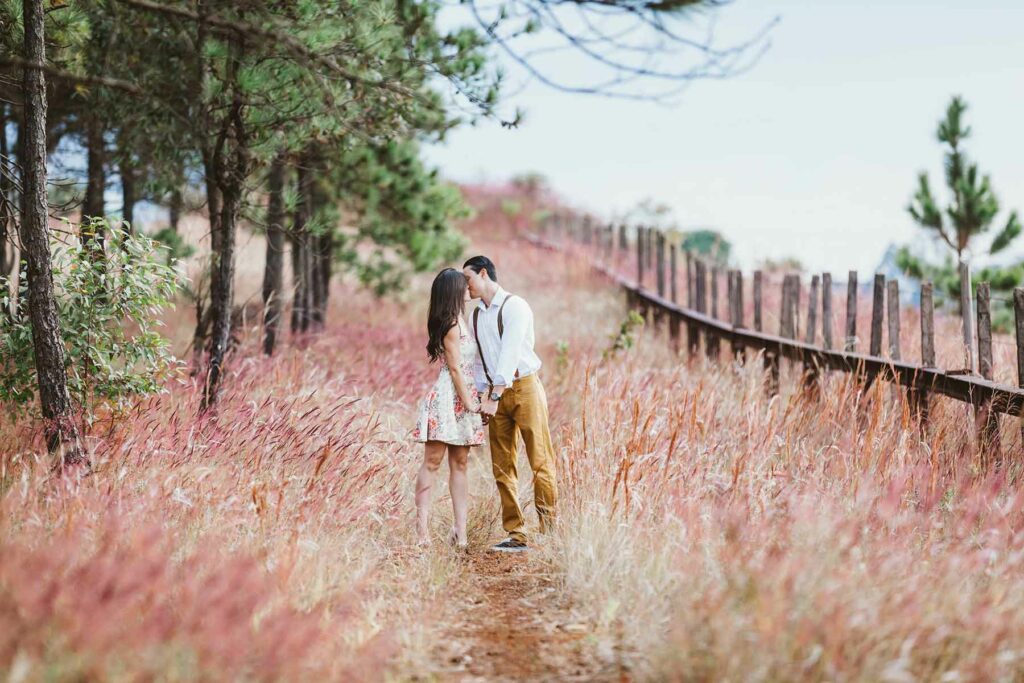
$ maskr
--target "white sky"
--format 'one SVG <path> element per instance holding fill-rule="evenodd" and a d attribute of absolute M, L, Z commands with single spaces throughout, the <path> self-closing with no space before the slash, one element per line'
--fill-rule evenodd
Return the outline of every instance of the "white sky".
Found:
<path fill-rule="evenodd" d="M 569 202 L 608 218 L 624 212 L 647 196 L 671 206 L 683 226 L 714 226 L 732 240 L 736 258 L 745 268 L 761 257 L 795 255 L 813 270 L 873 270 L 888 243 L 912 241 L 920 235 L 905 211 L 920 169 L 931 171 L 933 187 L 945 198 L 941 172 L 942 151 L 933 134 L 951 94 L 962 94 L 970 106 L 966 117 L 974 132 L 965 149 L 991 179 L 1003 206 L 1024 210 L 1024 0 L 817 0 L 739 0 L 718 12 L 721 35 L 750 35 L 776 15 L 782 19 L 772 34 L 770 50 L 753 70 L 735 79 L 695 83 L 676 107 L 565 94 L 533 82 L 506 103 L 527 111 L 521 127 L 509 131 L 490 121 L 451 133 L 446 143 L 427 149 L 428 158 L 454 180 L 501 180 L 519 172 L 540 171 Z M 1024 253 L 1024 236 L 1015 247 Z M 566 59 L 566 74 L 576 68 Z"/>

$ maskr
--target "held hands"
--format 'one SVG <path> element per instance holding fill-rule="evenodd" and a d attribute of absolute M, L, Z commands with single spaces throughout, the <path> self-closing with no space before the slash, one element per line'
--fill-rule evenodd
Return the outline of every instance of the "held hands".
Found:
<path fill-rule="evenodd" d="M 498 404 L 499 403 L 488 398 L 484 398 L 480 404 L 480 413 L 487 418 L 493 417 L 496 413 Z"/>
<path fill-rule="evenodd" d="M 498 402 L 490 400 L 489 397 L 482 397 L 480 402 L 478 405 L 478 411 L 481 415 L 483 425 L 487 425 L 492 417 L 495 415 L 497 408 Z"/>

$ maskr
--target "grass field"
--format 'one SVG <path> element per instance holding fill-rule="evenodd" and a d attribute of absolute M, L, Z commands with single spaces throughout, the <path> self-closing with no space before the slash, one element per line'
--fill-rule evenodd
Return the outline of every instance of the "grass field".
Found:
<path fill-rule="evenodd" d="M 470 555 L 460 557 L 441 542 L 451 516 L 443 475 L 439 479 L 433 524 L 437 543 L 426 553 L 413 547 L 413 483 L 422 451 L 408 439 L 420 394 L 435 373 L 424 352 L 427 273 L 398 295 L 378 301 L 345 282 L 336 283 L 327 329 L 318 337 L 286 343 L 272 360 L 259 356 L 251 332 L 234 358 L 218 412 L 199 419 L 197 383 L 185 376 L 101 438 L 94 438 L 96 472 L 78 483 L 50 478 L 32 424 L 4 421 L 0 428 L 0 669 L 9 680 L 630 680 L 1017 680 L 1024 668 L 1023 500 L 1014 464 L 993 474 L 978 470 L 963 406 L 937 400 L 931 430 L 922 440 L 906 408 L 881 384 L 860 402 L 857 385 L 840 376 L 825 377 L 818 400 L 798 395 L 797 369 L 783 368 L 783 395 L 769 399 L 762 390 L 761 362 L 686 362 L 672 354 L 662 332 L 642 329 L 632 348 L 604 358 L 627 314 L 624 297 L 580 260 L 537 249 L 497 226 L 501 217 L 484 210 L 468 228 L 473 251 L 494 257 L 502 283 L 532 303 L 552 416 L 561 496 L 558 527 L 525 558 L 489 558 L 484 548 L 502 536 L 486 448 L 473 450 L 471 470 Z M 188 340 L 192 312 L 182 306 L 167 321 L 173 338 Z M 1005 420 L 1006 442 L 1018 451 L 1017 425 Z"/>

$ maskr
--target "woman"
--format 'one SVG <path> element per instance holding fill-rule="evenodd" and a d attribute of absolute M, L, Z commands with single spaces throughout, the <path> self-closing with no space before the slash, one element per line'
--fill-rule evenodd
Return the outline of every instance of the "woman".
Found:
<path fill-rule="evenodd" d="M 424 443 L 424 460 L 418 474 L 416 487 L 417 525 L 419 545 L 424 546 L 430 542 L 428 521 L 432 484 L 447 450 L 450 473 L 449 483 L 455 523 L 448 539 L 461 548 L 468 546 L 466 533 L 468 500 L 467 466 L 470 447 L 484 443 L 484 433 L 478 396 L 472 382 L 474 357 L 477 351 L 463 316 L 464 307 L 469 298 L 466 281 L 462 273 L 454 268 L 446 268 L 437 275 L 432 283 L 428 322 L 428 343 L 426 348 L 431 363 L 440 360 L 441 364 L 437 378 L 421 406 L 419 417 L 413 436 L 416 441 Z"/>

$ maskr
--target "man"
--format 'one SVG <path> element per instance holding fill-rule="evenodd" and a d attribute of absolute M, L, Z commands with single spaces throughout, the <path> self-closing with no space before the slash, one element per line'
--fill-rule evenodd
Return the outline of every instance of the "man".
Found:
<path fill-rule="evenodd" d="M 471 317 L 471 324 L 478 346 L 479 358 L 474 370 L 474 380 L 482 399 L 481 410 L 487 418 L 493 470 L 501 502 L 503 525 L 509 537 L 491 549 L 503 552 L 521 552 L 527 549 L 524 516 L 519 504 L 517 463 L 518 435 L 522 434 L 534 479 L 535 503 L 542 533 L 551 527 L 557 495 L 554 465 L 554 451 L 549 430 L 546 394 L 538 376 L 542 363 L 534 351 L 535 340 L 532 309 L 522 297 L 510 294 L 500 287 L 494 263 L 486 256 L 475 256 L 465 262 L 463 270 L 471 297 L 481 299 Z"/>

